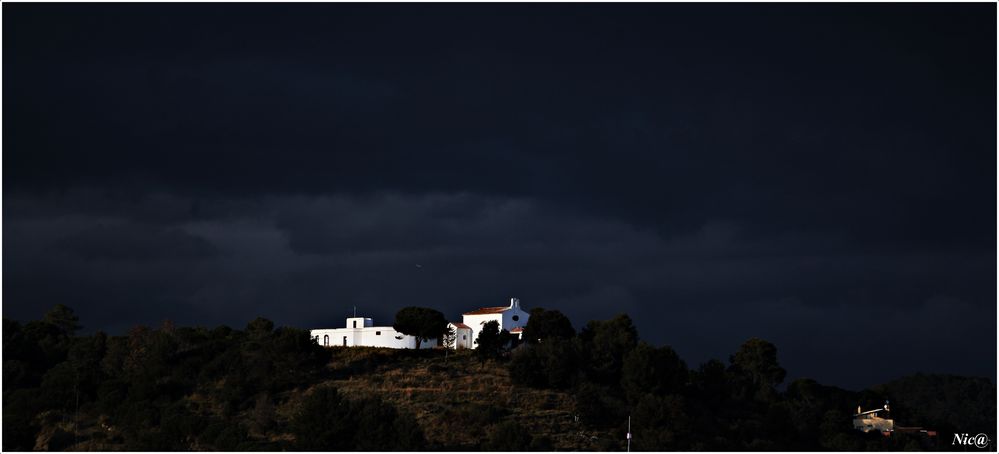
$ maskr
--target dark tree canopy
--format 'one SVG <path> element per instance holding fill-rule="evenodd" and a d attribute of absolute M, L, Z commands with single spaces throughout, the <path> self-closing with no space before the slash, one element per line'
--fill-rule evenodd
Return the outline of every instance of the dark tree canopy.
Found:
<path fill-rule="evenodd" d="M 241 331 L 222 326 L 214 329 L 170 326 L 133 328 L 125 337 L 99 333 L 69 336 L 51 321 L 3 322 L 3 450 L 83 450 L 103 446 L 132 451 L 226 450 L 231 451 L 398 451 L 451 450 L 468 446 L 439 445 L 441 431 L 473 428 L 480 450 L 560 450 L 569 446 L 601 451 L 624 450 L 623 434 L 632 415 L 632 450 L 681 451 L 827 450 L 901 451 L 939 448 L 938 441 L 914 434 L 863 434 L 851 428 L 850 419 L 858 404 L 871 409 L 890 399 L 896 424 L 936 429 L 945 444 L 956 432 L 975 431 L 995 439 L 995 385 L 989 379 L 917 374 L 857 392 L 823 385 L 812 379 L 796 379 L 781 393 L 776 388 L 786 375 L 778 363 L 775 345 L 752 338 L 731 356 L 731 366 L 711 359 L 692 372 L 671 348 L 632 343 L 636 335 L 627 317 L 590 323 L 581 336 L 569 339 L 554 337 L 515 348 L 508 369 L 513 384 L 553 390 L 542 393 L 517 393 L 510 401 L 448 403 L 442 395 L 422 394 L 412 402 L 432 402 L 456 424 L 424 433 L 411 406 L 391 403 L 376 392 L 358 399 L 329 387 L 331 373 L 381 373 L 372 367 L 330 364 L 334 351 L 315 344 L 306 330 L 280 327 L 260 317 Z M 438 367 L 443 351 L 401 351 L 399 370 L 409 372 L 413 365 L 426 364 L 427 371 L 448 371 L 442 378 L 482 375 L 481 390 L 496 384 L 496 374 Z M 454 356 L 455 360 L 503 361 L 510 335 L 493 322 L 486 324 L 478 339 L 481 348 Z M 58 422 L 84 418 L 86 427 L 113 425 L 114 431 L 70 431 Z M 526 418 L 509 408 L 544 395 L 541 401 L 532 401 Z M 622 363 L 618 376 L 600 374 L 602 365 Z M 550 420 L 553 413 L 571 415 L 554 427 L 537 421 Z M 197 394 L 204 405 L 191 406 L 190 396 Z M 347 358 L 366 351 L 338 351 Z M 596 436 L 578 439 L 579 432 Z"/>
<path fill-rule="evenodd" d="M 102 431 L 94 435 L 127 451 L 224 450 L 251 450 L 275 446 L 247 438 L 246 428 L 236 421 L 240 414 L 253 413 L 257 429 L 271 426 L 273 411 L 268 408 L 277 394 L 318 382 L 326 372 L 331 352 L 313 343 L 307 331 L 291 328 L 271 329 L 274 324 L 261 318 L 250 323 L 244 332 L 221 326 L 215 329 L 180 327 L 165 324 L 159 329 L 137 326 L 123 336 L 109 336 L 100 331 L 88 336 L 66 336 L 77 324 L 71 310 L 59 307 L 42 320 L 28 322 L 23 328 L 17 323 L 4 319 L 4 432 L 19 436 L 4 437 L 4 450 L 31 450 L 45 423 L 36 417 L 43 412 L 90 415 L 116 428 L 112 436 Z M 195 392 L 217 404 L 218 414 L 208 415 L 192 410 L 183 400 Z M 41 446 L 52 451 L 84 441 L 78 432 L 67 441 L 55 435 Z M 95 437 L 90 443 L 103 441 Z"/>
<path fill-rule="evenodd" d="M 350 413 L 348 417 L 352 425 L 353 443 L 349 450 L 360 451 L 418 451 L 425 450 L 426 442 L 423 431 L 417 423 L 414 416 L 404 412 L 400 412 L 395 406 L 376 398 L 369 398 L 350 402 Z"/>
<path fill-rule="evenodd" d="M 626 356 L 623 366 L 621 383 L 622 387 L 633 402 L 646 393 L 660 396 L 681 392 L 688 379 L 688 371 L 687 366 L 671 347 L 654 347 L 646 343 L 642 342 Z"/>
<path fill-rule="evenodd" d="M 742 378 L 750 383 L 758 397 L 772 397 L 775 387 L 783 381 L 787 373 L 779 364 L 777 358 L 777 348 L 771 343 L 758 338 L 751 338 L 741 345 L 738 351 L 730 357 L 731 371 L 737 376 Z"/>
<path fill-rule="evenodd" d="M 693 389 L 692 391 L 707 399 L 711 399 L 716 400 L 727 393 L 727 381 L 726 368 L 723 362 L 716 359 L 711 359 L 702 364 L 695 370 L 691 371 L 690 375 L 690 379 Z"/>
<path fill-rule="evenodd" d="M 538 388 L 543 388 L 547 386 L 547 380 L 544 373 L 540 368 L 541 361 L 537 349 L 531 348 L 522 348 L 517 350 L 512 354 L 511 361 L 508 368 L 512 382 L 517 385 Z"/>
<path fill-rule="evenodd" d="M 578 342 L 574 339 L 552 338 L 545 342 L 538 344 L 529 344 L 514 351 L 510 365 L 510 374 L 513 381 L 520 385 L 538 388 L 565 389 L 574 385 L 579 377 L 582 365 L 580 357 Z"/>
<path fill-rule="evenodd" d="M 546 310 L 542 308 L 535 308 L 531 310 L 528 322 L 524 328 L 523 335 L 524 340 L 529 343 L 536 343 L 548 338 L 561 338 L 566 339 L 574 337 L 576 333 L 569 319 L 558 310 Z"/>
<path fill-rule="evenodd" d="M 68 307 L 61 304 L 58 304 L 44 315 L 43 321 L 59 329 L 64 335 L 71 336 L 82 327 L 78 324 L 79 318 L 75 314 L 73 310 Z"/>
<path fill-rule="evenodd" d="M 620 314 L 609 320 L 603 321 L 590 321 L 580 334 L 583 345 L 583 352 L 587 355 L 589 372 L 594 380 L 603 383 L 615 383 L 619 382 L 624 357 L 638 344 L 638 333 L 630 317 L 625 314 Z"/>
<path fill-rule="evenodd" d="M 304 451 L 345 450 L 349 445 L 349 441 L 352 436 L 347 427 L 345 421 L 348 411 L 348 404 L 338 392 L 336 388 L 328 387 L 323 387 L 315 390 L 304 401 L 292 420 L 291 427 L 296 439 L 296 447 Z"/>
<path fill-rule="evenodd" d="M 262 317 L 258 317 L 247 324 L 246 331 L 251 334 L 262 334 L 269 333 L 274 329 L 274 324 L 272 321 Z"/>
<path fill-rule="evenodd" d="M 509 332 L 505 330 L 500 331 L 497 321 L 489 321 L 483 325 L 476 339 L 476 346 L 475 351 L 476 355 L 483 363 L 489 359 L 494 359 L 498 358 L 505 347 L 511 340 L 511 336 Z"/>
<path fill-rule="evenodd" d="M 418 350 L 422 342 L 431 339 L 439 339 L 443 336 L 447 329 L 447 320 L 441 312 L 430 308 L 420 307 L 406 307 L 397 312 L 393 326 L 395 330 L 401 333 L 414 336 L 416 339 L 416 347 Z"/>
<path fill-rule="evenodd" d="M 638 400 L 633 412 L 633 441 L 632 448 L 637 451 L 672 451 L 689 449 L 682 443 L 690 431 L 690 423 L 683 404 L 683 398 L 676 396 L 659 396 L 647 394 Z"/>

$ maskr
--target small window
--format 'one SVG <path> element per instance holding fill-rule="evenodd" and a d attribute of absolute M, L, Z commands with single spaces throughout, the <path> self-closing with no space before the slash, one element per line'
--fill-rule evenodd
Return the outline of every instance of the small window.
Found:
<path fill-rule="evenodd" d="M 381 335 L 381 331 L 376 331 L 375 335 L 376 334 L 377 335 Z"/>
<path fill-rule="evenodd" d="M 462 340 L 466 340 L 467 339 L 467 335 L 462 335 Z"/>
<path fill-rule="evenodd" d="M 515 321 L 519 321 L 519 317 L 518 315 L 514 315 L 513 317 L 512 315 L 512 320 Z"/>

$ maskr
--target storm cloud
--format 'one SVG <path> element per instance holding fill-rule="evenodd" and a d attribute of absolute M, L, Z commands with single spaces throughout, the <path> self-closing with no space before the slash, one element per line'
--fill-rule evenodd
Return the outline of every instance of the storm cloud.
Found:
<path fill-rule="evenodd" d="M 838 237 L 756 235 L 733 221 L 713 220 L 685 233 L 669 237 L 618 219 L 569 213 L 534 199 L 455 194 L 408 195 L 389 193 L 358 196 L 285 196 L 222 202 L 173 201 L 178 204 L 201 207 L 197 213 L 168 221 L 143 219 L 148 205 L 161 206 L 165 197 L 156 195 L 122 206 L 117 216 L 102 212 L 57 216 L 57 207 L 33 218 L 5 221 L 7 236 L 32 240 L 8 244 L 7 298 L 22 304 L 4 306 L 7 316 L 29 318 L 54 300 L 75 306 L 88 326 L 120 332 L 137 323 L 156 324 L 165 319 L 192 325 L 239 324 L 260 314 L 290 326 L 337 326 L 354 308 L 387 323 L 399 307 L 414 304 L 436 307 L 455 319 L 467 308 L 500 304 L 508 297 L 521 297 L 525 305 L 560 308 L 577 324 L 626 312 L 634 317 L 644 339 L 673 345 L 691 361 L 723 357 L 748 336 L 763 336 L 779 343 L 790 368 L 802 375 L 850 378 L 841 371 L 855 367 L 884 365 L 886 361 L 866 354 L 872 343 L 895 353 L 888 362 L 911 371 L 952 361 L 954 350 L 973 349 L 990 337 L 991 319 L 963 315 L 995 312 L 989 301 L 965 300 L 974 286 L 966 276 L 981 275 L 992 266 L 990 253 L 957 255 L 925 253 L 865 254 Z M 893 334 L 917 329 L 921 336 L 908 338 Z M 932 284 L 943 280 L 970 286 Z M 65 205 L 56 197 L 48 200 L 56 207 Z"/>

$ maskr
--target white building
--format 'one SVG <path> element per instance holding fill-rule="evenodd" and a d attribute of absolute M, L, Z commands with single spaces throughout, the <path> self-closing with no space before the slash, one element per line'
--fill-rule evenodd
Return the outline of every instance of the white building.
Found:
<path fill-rule="evenodd" d="M 471 328 L 463 323 L 459 322 L 449 322 L 448 326 L 454 333 L 454 340 L 453 349 L 466 349 L 474 348 L 474 337 L 472 339 Z"/>
<path fill-rule="evenodd" d="M 312 337 L 320 345 L 325 347 L 344 346 L 362 346 L 407 349 L 416 348 L 416 337 L 400 333 L 390 326 L 375 327 L 371 318 L 353 317 L 346 319 L 346 328 L 314 329 L 310 331 Z M 496 321 L 501 331 L 505 329 L 519 339 L 530 315 L 521 309 L 517 298 L 511 298 L 509 306 L 486 307 L 463 313 L 463 322 L 451 322 L 447 325 L 454 331 L 455 337 L 453 348 L 457 349 L 476 348 L 476 339 L 484 324 L 490 321 Z M 431 339 L 421 343 L 419 348 L 433 348 L 438 346 L 438 339 Z"/>
<path fill-rule="evenodd" d="M 521 309 L 517 298 L 511 298 L 509 306 L 486 307 L 464 313 L 462 323 L 453 322 L 449 325 L 456 331 L 455 348 L 476 348 L 476 339 L 484 324 L 490 321 L 496 321 L 501 331 L 505 329 L 520 338 L 523 328 L 527 323 L 529 314 Z M 461 344 L 463 337 L 466 333 L 468 337 L 468 344 Z"/>
<path fill-rule="evenodd" d="M 857 407 L 857 413 L 853 415 L 853 427 L 863 432 L 878 431 L 887 434 L 894 431 L 894 420 L 887 417 L 890 410 L 887 401 L 883 408 L 866 411 L 862 411 L 860 406 Z M 882 412 L 886 416 L 880 416 Z"/>
<path fill-rule="evenodd" d="M 371 318 L 358 317 L 346 318 L 346 327 L 333 329 L 311 329 L 311 336 L 322 346 L 328 347 L 339 346 L 358 346 L 381 347 L 403 349 L 412 349 L 416 347 L 416 337 L 400 333 L 390 326 L 375 327 Z M 437 339 L 431 339 L 421 343 L 419 348 L 432 348 L 437 346 Z"/>

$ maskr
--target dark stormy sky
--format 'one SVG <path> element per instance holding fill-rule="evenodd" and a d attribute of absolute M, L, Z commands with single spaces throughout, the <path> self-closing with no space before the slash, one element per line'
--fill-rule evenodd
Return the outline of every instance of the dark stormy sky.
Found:
<path fill-rule="evenodd" d="M 353 309 L 386 325 L 403 305 L 431 306 L 456 320 L 463 311 L 520 297 L 525 307 L 558 308 L 577 325 L 625 311 L 633 317 L 644 340 L 673 346 L 693 367 L 710 358 L 726 359 L 743 340 L 756 335 L 776 343 L 788 374 L 855 389 L 916 371 L 996 377 L 996 5 L 872 4 L 393 5 L 275 4 L 3 4 L 3 316 L 23 320 L 37 318 L 56 302 L 74 307 L 87 329 L 122 333 L 135 324 L 228 325 L 239 327 L 258 315 L 298 328 L 339 326 Z"/>

